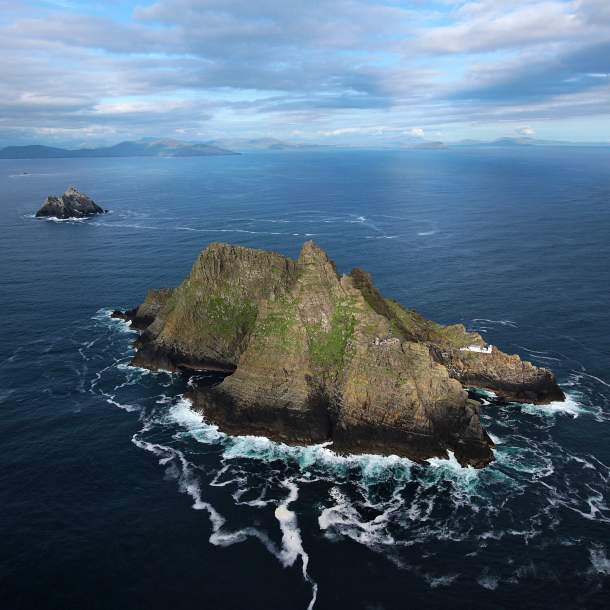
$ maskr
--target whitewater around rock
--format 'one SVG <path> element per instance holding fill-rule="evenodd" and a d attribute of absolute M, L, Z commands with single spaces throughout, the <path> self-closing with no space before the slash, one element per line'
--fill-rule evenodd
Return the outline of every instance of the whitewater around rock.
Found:
<path fill-rule="evenodd" d="M 188 395 L 196 410 L 229 434 L 258 435 L 298 446 L 330 442 L 337 453 L 369 453 L 404 456 L 420 463 L 431 458 L 447 458 L 452 451 L 460 464 L 482 467 L 492 461 L 494 443 L 481 425 L 479 403 L 469 398 L 466 388 L 476 386 L 491 390 L 506 399 L 542 404 L 565 398 L 552 373 L 485 344 L 480 334 L 467 331 L 463 325 L 441 326 L 385 297 L 374 287 L 370 275 L 357 268 L 348 275 L 340 275 L 326 253 L 310 241 L 305 243 L 297 261 L 275 253 L 225 244 L 212 244 L 203 250 L 185 281 L 176 289 L 150 290 L 143 305 L 127 312 L 114 312 L 114 316 L 128 320 L 143 333 L 137 340 L 133 365 L 158 370 L 216 371 L 228 375 L 216 386 L 194 384 Z"/>

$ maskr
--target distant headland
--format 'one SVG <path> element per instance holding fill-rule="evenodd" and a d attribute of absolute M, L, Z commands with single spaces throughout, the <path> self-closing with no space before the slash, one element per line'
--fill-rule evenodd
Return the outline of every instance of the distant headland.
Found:
<path fill-rule="evenodd" d="M 18 146 L 10 146 L 0 149 L 0 159 L 68 158 L 134 157 L 190 157 L 205 156 L 234 155 L 238 153 L 209 144 L 182 142 L 178 140 L 166 139 L 144 139 L 136 141 L 124 141 L 112 146 L 93 148 L 67 149 L 40 145 Z"/>
<path fill-rule="evenodd" d="M 130 311 L 115 311 L 112 316 L 130 321 L 133 327 L 142 331 L 135 344 L 134 365 L 153 369 L 217 371 L 227 375 L 217 386 L 193 383 L 189 395 L 195 408 L 229 434 L 260 435 L 291 444 L 331 443 L 337 452 L 395 454 L 421 461 L 453 452 L 461 464 L 482 467 L 493 460 L 493 442 L 481 425 L 478 402 L 470 399 L 466 388 L 476 386 L 493 391 L 506 400 L 541 403 L 565 399 L 551 372 L 487 345 L 479 334 L 467 331 L 463 325 L 441 326 L 379 293 L 368 274 L 356 268 L 348 275 L 340 275 L 326 253 L 310 241 L 305 243 L 297 261 L 276 253 L 219 243 L 211 244 L 201 252 L 188 277 L 175 289 L 150 290 L 143 304 Z"/>

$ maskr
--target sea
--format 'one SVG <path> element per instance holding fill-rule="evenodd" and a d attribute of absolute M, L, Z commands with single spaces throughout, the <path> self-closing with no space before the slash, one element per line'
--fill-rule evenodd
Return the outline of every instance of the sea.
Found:
<path fill-rule="evenodd" d="M 0 605 L 3 610 L 442 609 L 609 608 L 610 592 L 610 148 L 466 147 L 442 150 L 265 152 L 226 157 L 2 160 L 0 164 Z M 452 456 L 420 465 L 396 456 L 337 456 L 330 446 L 290 447 L 259 437 L 229 437 L 193 411 L 184 396 L 191 377 L 129 367 L 135 332 L 109 312 L 139 304 L 149 288 L 178 286 L 205 245 L 219 241 L 272 250 L 294 257 L 309 238 L 325 249 L 344 273 L 356 265 L 370 272 L 381 292 L 441 323 L 461 323 L 481 333 L 488 343 L 554 371 L 568 399 L 551 405 L 499 404 L 481 393 L 483 423 L 496 443 L 495 462 L 485 469 L 462 468 Z M 48 194 L 60 194 L 71 184 L 90 195 L 110 213 L 83 221 L 39 220 L 33 215 Z"/>

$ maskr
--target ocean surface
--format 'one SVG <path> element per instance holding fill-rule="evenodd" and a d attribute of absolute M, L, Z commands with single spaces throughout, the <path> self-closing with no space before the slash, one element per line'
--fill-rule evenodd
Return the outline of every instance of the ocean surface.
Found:
<path fill-rule="evenodd" d="M 0 608 L 7 610 L 208 609 L 609 608 L 610 600 L 610 150 L 587 148 L 464 149 L 438 151 L 274 153 L 187 159 L 0 160 Z M 108 316 L 112 308 L 136 306 L 150 287 L 177 286 L 201 249 L 214 240 L 274 250 L 296 257 L 303 242 L 311 238 L 328 251 L 342 272 L 358 266 L 370 271 L 382 292 L 442 323 L 462 322 L 502 349 L 554 370 L 569 399 L 549 406 L 485 404 L 482 417 L 497 446 L 495 463 L 484 470 L 463 469 L 453 460 L 432 460 L 424 467 L 396 457 L 337 457 L 329 447 L 294 448 L 251 437 L 228 438 L 196 415 L 182 397 L 189 378 L 128 367 L 134 331 Z M 112 213 L 85 221 L 57 222 L 32 218 L 47 195 L 62 193 L 72 183 Z"/>

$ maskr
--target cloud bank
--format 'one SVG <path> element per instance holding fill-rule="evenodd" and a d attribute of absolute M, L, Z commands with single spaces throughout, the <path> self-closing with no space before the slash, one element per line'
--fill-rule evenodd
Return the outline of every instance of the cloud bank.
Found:
<path fill-rule="evenodd" d="M 516 132 L 594 141 L 606 130 L 610 141 L 610 3 L 606 0 L 521 0 L 435 1 L 303 0 L 184 0 L 80 2 L 5 0 L 0 6 L 0 144 L 39 141 L 77 145 L 154 135 L 198 139 L 267 135 L 342 143 L 416 139 L 435 133 L 449 140 L 473 136 L 492 137 Z"/>

